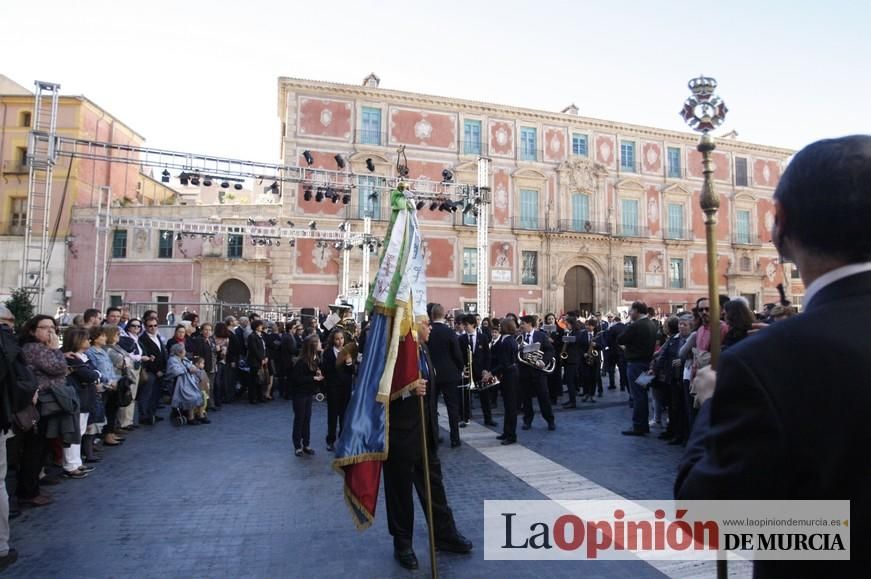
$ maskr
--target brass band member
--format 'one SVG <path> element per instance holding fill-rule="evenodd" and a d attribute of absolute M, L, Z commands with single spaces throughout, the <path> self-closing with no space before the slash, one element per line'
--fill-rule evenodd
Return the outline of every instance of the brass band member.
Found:
<path fill-rule="evenodd" d="M 345 410 L 350 399 L 354 372 L 354 359 L 345 348 L 345 330 L 337 326 L 330 335 L 328 342 L 328 348 L 323 352 L 321 368 L 324 379 L 328 409 L 328 417 L 326 441 L 328 451 L 333 451 L 335 441 L 342 433 Z M 338 422 L 338 435 L 335 433 Z"/>
<path fill-rule="evenodd" d="M 517 421 L 518 395 L 518 378 L 517 359 L 518 345 L 515 339 L 515 335 L 517 328 L 513 320 L 506 317 L 499 323 L 499 338 L 491 345 L 491 370 L 482 374 L 483 380 L 490 380 L 493 375 L 500 380 L 504 408 L 503 431 L 497 438 L 502 440 L 502 445 L 510 445 L 517 441 L 516 429 Z M 496 324 L 491 327 L 495 336 Z"/>
<path fill-rule="evenodd" d="M 564 404 L 563 409 L 576 408 L 579 374 L 584 363 L 584 354 L 588 351 L 589 340 L 584 326 L 577 317 L 569 316 L 567 320 L 568 328 L 568 337 L 573 338 L 573 342 L 565 342 L 562 349 L 565 354 L 564 365 L 564 378 L 568 392 L 569 401 Z"/>
<path fill-rule="evenodd" d="M 547 378 L 548 390 L 552 406 L 557 404 L 562 393 L 562 361 L 559 356 L 555 356 L 556 368 Z M 542 329 L 548 337 L 555 352 L 560 352 L 563 346 L 562 341 L 563 334 L 561 329 L 557 325 L 556 316 L 552 313 L 548 313 L 545 317 Z"/>
<path fill-rule="evenodd" d="M 533 397 L 537 397 L 541 413 L 548 425 L 548 430 L 552 431 L 556 429 L 555 420 L 547 387 L 547 374 L 526 364 L 521 364 L 519 368 L 519 379 L 524 397 L 524 413 L 522 429 L 527 430 L 531 428 L 535 413 L 533 407 Z M 554 351 L 549 339 L 545 333 L 535 329 L 538 317 L 534 315 L 526 315 L 521 317 L 520 325 L 522 345 L 529 345 L 537 342 L 543 355 L 543 362 L 545 366 L 552 362 Z"/>
<path fill-rule="evenodd" d="M 601 348 L 597 333 L 600 326 L 598 321 L 594 318 L 589 318 L 586 322 L 586 348 L 584 351 L 584 363 L 582 364 L 581 371 L 583 394 L 582 402 L 591 402 L 595 403 L 597 384 L 601 379 L 599 361 L 601 357 Z"/>
<path fill-rule="evenodd" d="M 472 373 L 471 378 L 479 387 L 483 382 L 483 371 L 490 368 L 490 344 L 485 334 L 478 330 L 477 317 L 471 313 L 463 317 L 464 335 L 460 336 L 460 346 L 468 365 L 468 353 L 472 352 Z M 489 390 L 480 391 L 481 406 L 485 425 L 490 426 L 497 426 L 492 419 L 491 408 L 491 395 Z M 461 417 L 461 421 L 469 422 L 471 413 L 471 389 L 464 388 L 461 395 L 465 397 L 465 402 L 462 406 L 465 415 Z"/>

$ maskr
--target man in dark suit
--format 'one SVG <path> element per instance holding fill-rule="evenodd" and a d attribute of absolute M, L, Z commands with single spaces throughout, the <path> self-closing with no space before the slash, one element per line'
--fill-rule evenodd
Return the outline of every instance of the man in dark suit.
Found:
<path fill-rule="evenodd" d="M 264 384 L 259 378 L 259 371 L 267 369 L 269 359 L 265 341 L 263 337 L 263 322 L 258 319 L 251 322 L 251 326 L 252 332 L 248 337 L 246 345 L 247 359 L 249 370 L 246 380 L 248 389 L 248 399 L 250 404 L 254 404 L 265 401 L 263 389 Z"/>
<path fill-rule="evenodd" d="M 428 324 L 420 323 L 418 329 L 422 376 L 414 390 L 391 401 L 388 439 L 390 445 L 388 458 L 384 463 L 384 490 L 389 531 L 393 538 L 395 559 L 406 569 L 418 569 L 418 562 L 413 549 L 414 506 L 412 488 L 415 488 L 425 510 L 425 483 L 421 442 L 421 418 L 418 397 L 423 395 L 427 422 L 426 427 L 427 452 L 436 548 L 442 551 L 465 554 L 472 550 L 473 544 L 457 531 L 453 515 L 447 501 L 440 461 L 437 452 L 438 429 L 435 394 L 428 391 L 427 386 L 432 380 L 432 360 L 426 346 L 430 330 Z"/>
<path fill-rule="evenodd" d="M 537 322 L 537 315 L 525 315 L 520 318 L 520 326 L 522 341 L 521 347 L 536 343 L 540 344 L 540 350 L 543 355 L 541 368 L 534 368 L 526 364 L 519 364 L 519 383 L 525 400 L 524 405 L 524 412 L 522 429 L 530 430 L 535 414 L 533 407 L 533 397 L 538 398 L 539 408 L 551 431 L 556 429 L 554 417 L 547 385 L 547 374 L 541 370 L 553 360 L 554 350 L 549 338 L 544 332 L 535 329 Z"/>
<path fill-rule="evenodd" d="M 479 330 L 476 315 L 468 314 L 463 317 L 463 324 L 465 332 L 459 339 L 461 351 L 468 359 L 468 351 L 472 351 L 472 377 L 476 385 L 480 388 L 483 383 L 483 371 L 490 369 L 490 349 L 489 338 Z M 492 419 L 490 390 L 479 391 L 484 422 L 488 427 L 497 425 Z M 463 405 L 464 413 L 461 419 L 468 423 L 471 416 L 471 402 L 472 398 L 470 389 L 463 389 L 461 395 L 466 399 Z"/>
<path fill-rule="evenodd" d="M 648 309 L 645 303 L 640 301 L 634 301 L 630 308 L 630 318 L 632 322 L 618 338 L 618 344 L 623 347 L 627 363 L 627 371 L 633 411 L 632 416 L 632 428 L 621 432 L 628 436 L 643 436 L 649 432 L 649 404 L 647 387 L 638 384 L 637 379 L 648 370 L 655 350 L 658 333 L 658 329 L 655 323 L 648 315 Z"/>
<path fill-rule="evenodd" d="M 589 350 L 589 337 L 583 325 L 575 316 L 571 315 L 566 318 L 568 326 L 567 335 L 564 339 L 566 358 L 563 363 L 564 373 L 563 377 L 568 391 L 568 402 L 563 404 L 563 409 L 577 409 L 577 399 L 578 383 L 581 373 L 581 368 L 585 363 L 584 355 Z M 566 341 L 566 337 L 571 339 Z"/>
<path fill-rule="evenodd" d="M 871 136 L 854 136 L 815 142 L 796 154 L 783 175 L 774 194 L 775 214 L 771 237 L 781 256 L 797 265 L 806 288 L 804 313 L 762 330 L 728 349 L 719 361 L 717 370 L 703 369 L 698 374 L 693 388 L 701 407 L 674 487 L 677 499 L 820 499 L 850 499 L 850 561 L 756 561 L 755 577 L 866 577 L 871 556 L 871 454 L 867 451 L 871 435 L 871 336 L 864 329 L 871 327 L 871 191 Z M 856 331 L 848 332 L 833 320 L 849 320 Z"/>
<path fill-rule="evenodd" d="M 611 322 L 605 335 L 605 342 L 604 363 L 609 379 L 609 389 L 616 389 L 615 367 L 619 371 L 621 391 L 628 391 L 628 380 L 625 355 L 623 351 L 619 346 L 616 339 L 622 334 L 626 327 L 619 315 Z"/>
<path fill-rule="evenodd" d="M 140 346 L 143 352 L 142 363 L 142 369 L 146 374 L 145 382 L 139 389 L 137 393 L 137 401 L 139 412 L 139 423 L 146 425 L 152 425 L 163 418 L 155 414 L 162 394 L 163 386 L 163 375 L 166 369 L 167 353 L 165 346 L 159 335 L 157 316 L 144 319 L 145 331 L 139 339 Z"/>
<path fill-rule="evenodd" d="M 429 350 L 432 355 L 435 376 L 436 396 L 442 392 L 447 409 L 450 428 L 451 448 L 460 447 L 459 428 L 460 415 L 459 410 L 459 396 L 458 387 L 461 381 L 461 375 L 464 365 L 458 338 L 453 328 L 445 324 L 445 310 L 441 304 L 433 304 L 431 311 L 432 330 L 429 339 Z"/>

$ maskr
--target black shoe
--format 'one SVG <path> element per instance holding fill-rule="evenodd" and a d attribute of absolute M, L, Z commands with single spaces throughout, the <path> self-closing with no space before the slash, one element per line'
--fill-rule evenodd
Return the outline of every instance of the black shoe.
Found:
<path fill-rule="evenodd" d="M 523 431 L 524 430 L 528 430 L 531 429 L 531 423 L 526 423 L 524 422 L 521 427 Z"/>
<path fill-rule="evenodd" d="M 18 553 L 14 548 L 10 548 L 6 556 L 0 557 L 0 572 L 16 562 L 18 558 Z"/>
<path fill-rule="evenodd" d="M 567 402 L 562 405 L 563 410 L 564 409 L 576 409 L 577 407 L 576 403 L 572 402 Z"/>
<path fill-rule="evenodd" d="M 509 445 L 513 444 L 517 442 L 516 439 L 510 438 L 511 439 L 506 439 L 502 440 L 501 445 Z"/>
<path fill-rule="evenodd" d="M 505 433 L 501 434 L 496 437 L 498 441 L 499 440 L 504 440 L 506 439 L 506 435 L 504 434 Z"/>
<path fill-rule="evenodd" d="M 620 433 L 627 436 L 644 436 L 648 433 L 646 431 L 631 429 L 627 430 L 625 430 Z"/>
<path fill-rule="evenodd" d="M 436 539 L 436 549 L 440 551 L 444 551 L 463 554 L 471 552 L 473 546 L 472 542 L 460 534 L 457 533 L 452 536 L 442 539 Z"/>
<path fill-rule="evenodd" d="M 616 390 L 616 386 L 610 386 L 609 385 L 608 390 Z"/>
<path fill-rule="evenodd" d="M 491 420 L 485 420 L 484 424 L 486 425 L 484 426 L 489 426 L 494 427 L 492 426 L 497 426 L 497 424 L 495 421 Z"/>
<path fill-rule="evenodd" d="M 674 438 L 674 433 L 666 431 L 664 431 L 658 435 L 658 439 L 665 440 L 670 440 Z"/>
<path fill-rule="evenodd" d="M 598 397 L 603 397 L 603 391 L 599 390 L 601 391 L 598 391 Z"/>
<path fill-rule="evenodd" d="M 308 455 L 315 455 L 315 450 L 309 447 L 304 447 L 303 450 L 304 453 Z"/>
<path fill-rule="evenodd" d="M 328 443 L 326 448 L 327 450 L 327 451 L 331 452 L 335 451 L 335 445 L 332 443 Z"/>
<path fill-rule="evenodd" d="M 556 429 L 555 421 L 552 421 L 548 423 L 548 431 L 555 431 Z"/>
<path fill-rule="evenodd" d="M 457 447 L 461 446 L 461 441 L 457 440 L 458 441 L 452 441 L 451 444 L 451 448 L 459 448 Z"/>
<path fill-rule="evenodd" d="M 155 415 L 153 418 L 154 421 L 156 422 L 163 421 L 164 419 L 164 417 L 159 416 Z"/>
<path fill-rule="evenodd" d="M 13 520 L 21 515 L 21 511 L 16 509 L 10 509 L 9 514 L 9 520 Z"/>
<path fill-rule="evenodd" d="M 458 425 L 459 428 L 465 428 L 466 426 L 466 422 L 462 421 L 460 421 Z"/>
<path fill-rule="evenodd" d="M 416 556 L 412 548 L 409 547 L 405 549 L 394 549 L 394 557 L 403 568 L 410 570 L 417 570 L 419 566 Z"/>

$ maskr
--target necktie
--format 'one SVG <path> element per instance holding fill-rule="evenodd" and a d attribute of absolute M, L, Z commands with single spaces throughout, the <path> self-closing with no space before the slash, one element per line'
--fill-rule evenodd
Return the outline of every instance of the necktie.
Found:
<path fill-rule="evenodd" d="M 527 344 L 531 344 L 532 342 L 532 334 L 530 333 L 528 333 L 526 342 Z"/>

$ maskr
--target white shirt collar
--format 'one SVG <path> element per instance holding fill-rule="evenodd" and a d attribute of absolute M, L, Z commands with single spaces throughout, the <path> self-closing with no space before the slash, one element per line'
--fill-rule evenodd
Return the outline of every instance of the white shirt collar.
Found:
<path fill-rule="evenodd" d="M 803 308 L 807 308 L 815 296 L 825 287 L 844 278 L 857 274 L 871 271 L 871 262 L 863 262 L 840 267 L 830 271 L 822 275 L 816 279 L 808 286 L 807 286 L 803 302 Z"/>

